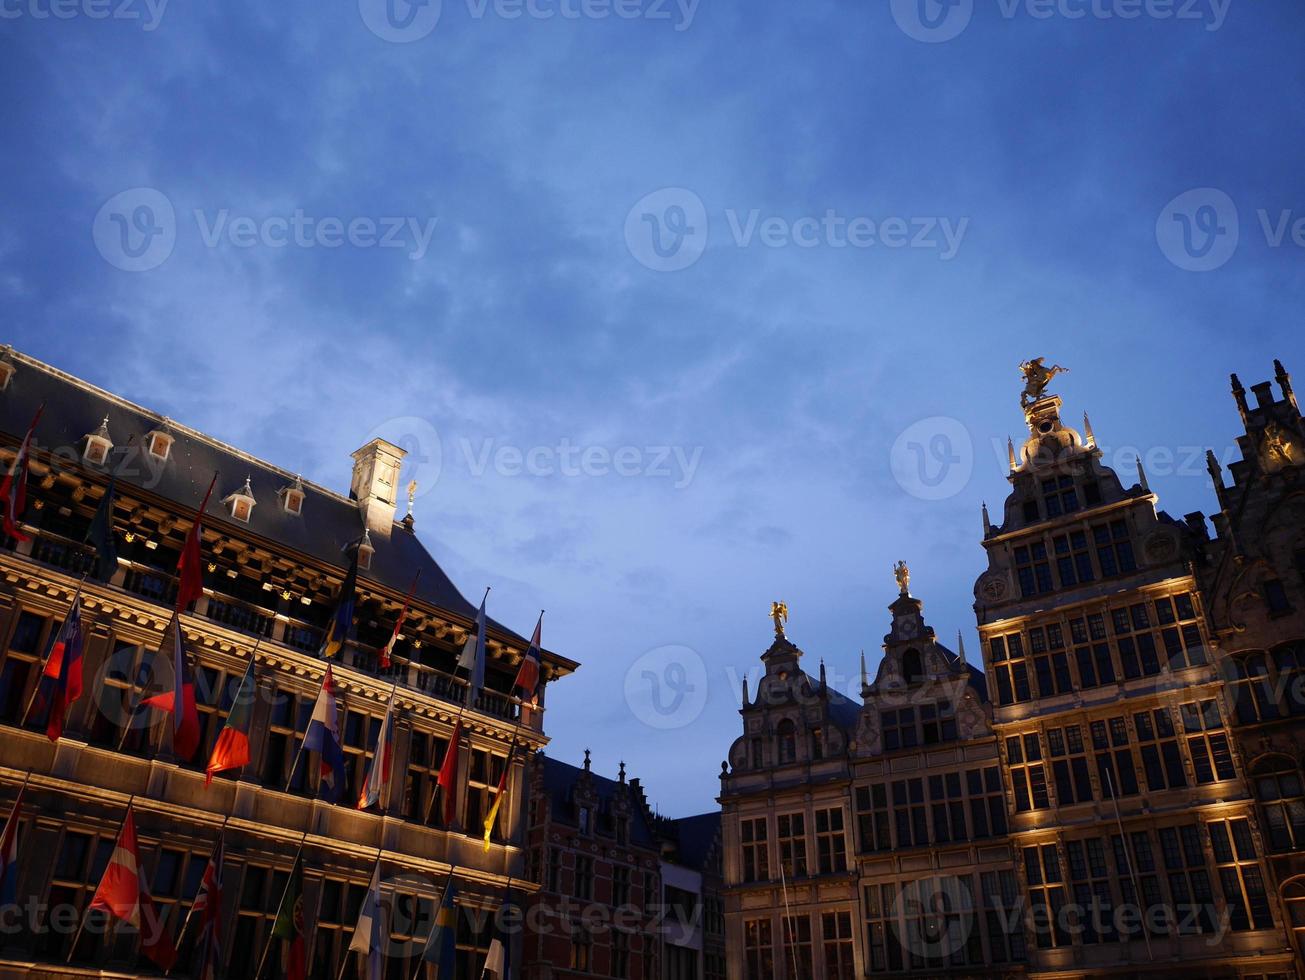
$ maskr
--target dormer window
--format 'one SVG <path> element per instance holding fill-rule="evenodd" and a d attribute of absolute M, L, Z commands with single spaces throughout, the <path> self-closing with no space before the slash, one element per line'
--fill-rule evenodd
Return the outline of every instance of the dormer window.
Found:
<path fill-rule="evenodd" d="M 790 720 L 786 719 L 780 722 L 777 730 L 778 742 L 778 760 L 780 764 L 796 762 L 796 725 Z"/>
<path fill-rule="evenodd" d="M 358 567 L 361 570 L 370 570 L 374 553 L 374 548 L 372 545 L 369 531 L 365 529 L 364 534 L 357 547 Z"/>
<path fill-rule="evenodd" d="M 108 429 L 108 417 L 106 416 L 97 431 L 84 437 L 83 459 L 89 464 L 97 466 L 104 466 L 113 445 Z"/>
<path fill-rule="evenodd" d="M 285 513 L 296 517 L 301 515 L 305 498 L 305 492 L 301 479 L 297 477 L 293 486 L 288 486 L 281 489 L 278 494 Z"/>
<path fill-rule="evenodd" d="M 248 524 L 252 516 L 252 511 L 256 503 L 252 490 L 250 479 L 247 477 L 243 487 L 223 500 L 223 504 L 227 507 L 229 515 L 235 520 Z"/>
<path fill-rule="evenodd" d="M 902 659 L 902 672 L 905 683 L 910 684 L 916 684 L 924 681 L 924 674 L 922 658 L 920 652 L 914 648 L 909 648 L 904 653 Z"/>
<path fill-rule="evenodd" d="M 174 441 L 173 435 L 161 430 L 153 430 L 147 434 L 146 439 L 147 449 L 150 455 L 159 461 L 167 461 Z"/>

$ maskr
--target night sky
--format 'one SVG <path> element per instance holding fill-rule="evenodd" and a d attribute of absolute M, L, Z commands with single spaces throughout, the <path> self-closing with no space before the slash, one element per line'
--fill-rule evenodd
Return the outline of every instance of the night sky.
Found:
<path fill-rule="evenodd" d="M 1138 451 L 1169 513 L 1214 509 L 1203 450 L 1234 459 L 1237 419 L 1226 376 L 1237 370 L 1246 385 L 1270 378 L 1275 355 L 1305 378 L 1305 9 L 1298 0 L 889 0 L 763 4 L 730 0 L 352 0 L 201 4 L 180 0 L 0 1 L 0 340 L 322 484 L 347 492 L 352 451 L 379 434 L 412 449 L 418 534 L 473 602 L 491 584 L 490 613 L 526 635 L 543 606 L 545 644 L 584 665 L 549 694 L 550 753 L 613 774 L 622 758 L 661 810 L 678 816 L 712 807 L 720 761 L 739 732 L 738 686 L 772 638 L 769 602 L 787 600 L 790 637 L 845 690 L 855 690 L 859 650 L 878 662 L 897 558 L 908 560 L 927 617 L 948 644 L 961 629 L 976 659 L 972 585 L 982 569 L 980 502 L 1001 513 L 1007 435 L 1021 437 L 1019 362 L 1039 354 L 1071 370 L 1053 383 L 1072 425 L 1088 410 L 1099 442 L 1130 484 Z"/>

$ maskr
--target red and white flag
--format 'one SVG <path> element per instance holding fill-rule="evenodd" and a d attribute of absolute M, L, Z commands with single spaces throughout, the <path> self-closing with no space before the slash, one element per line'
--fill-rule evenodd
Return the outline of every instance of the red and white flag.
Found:
<path fill-rule="evenodd" d="M 141 939 L 141 951 L 163 970 L 170 970 L 175 963 L 177 955 L 172 939 L 163 926 L 139 868 L 139 850 L 134 822 L 134 809 L 129 807 L 113 853 L 89 907 L 107 912 L 110 916 L 138 929 Z"/>
<path fill-rule="evenodd" d="M 201 543 L 202 539 L 202 521 L 217 480 L 216 472 L 198 511 L 193 525 L 187 536 L 178 562 L 179 584 L 176 608 L 178 612 L 185 612 L 191 604 L 203 596 Z"/>
<path fill-rule="evenodd" d="M 542 617 L 542 611 L 533 634 L 528 651 L 522 661 L 514 685 L 514 690 L 521 692 L 522 700 L 531 701 L 536 695 L 540 677 L 540 656 Z"/>
<path fill-rule="evenodd" d="M 43 413 L 44 404 L 37 411 L 15 457 L 12 467 L 0 485 L 0 504 L 3 504 L 3 528 L 5 533 L 19 542 L 28 542 L 31 538 L 19 529 L 19 522 L 25 510 L 29 459 L 31 444 L 35 429 Z"/>
<path fill-rule="evenodd" d="M 405 601 L 390 638 L 380 655 L 380 667 L 387 670 L 391 665 L 394 650 L 401 636 L 401 631 L 406 619 L 414 592 L 421 573 L 418 569 L 408 592 Z"/>

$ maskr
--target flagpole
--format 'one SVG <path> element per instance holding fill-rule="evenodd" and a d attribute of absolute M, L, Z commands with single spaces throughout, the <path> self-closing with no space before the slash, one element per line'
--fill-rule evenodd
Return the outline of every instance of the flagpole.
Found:
<path fill-rule="evenodd" d="M 138 680 L 144 653 L 144 648 L 136 644 L 137 655 L 133 660 L 131 683 L 130 707 L 126 723 L 116 751 L 121 753 L 134 722 L 136 714 L 140 707 L 140 699 L 138 689 Z M 166 636 L 166 627 L 160 642 L 160 647 Z"/>
<path fill-rule="evenodd" d="M 185 935 L 194 914 L 195 901 L 191 905 L 176 938 L 176 945 L 179 951 L 182 946 Z M 224 819 L 219 832 L 219 836 L 210 854 L 209 862 L 210 864 L 222 845 L 227 825 L 230 818 L 229 813 Z M 176 963 L 165 972 L 164 976 L 169 977 Z M 219 907 L 218 914 L 222 911 Z"/>
<path fill-rule="evenodd" d="M 382 657 L 386 662 L 383 666 L 387 668 L 393 667 L 391 655 L 394 646 L 399 638 L 400 632 L 405 621 L 412 601 L 415 595 L 415 589 L 420 579 L 422 569 L 418 568 L 406 595 L 405 600 L 391 637 L 386 646 L 382 651 Z"/>
<path fill-rule="evenodd" d="M 379 904 L 381 885 L 378 874 L 384 850 L 384 845 L 377 848 L 377 853 L 374 864 L 373 876 L 377 881 L 377 887 L 378 891 L 377 900 L 377 906 L 378 914 L 380 914 L 380 908 Z M 351 959 L 352 950 L 347 948 L 343 954 L 341 968 L 336 980 L 343 980 L 348 965 Z M 355 934 L 357 931 L 357 924 L 355 923 Z"/>
<path fill-rule="evenodd" d="M 290 793 L 293 779 L 304 752 L 304 743 L 306 742 L 307 730 L 307 726 L 293 765 L 290 771 L 285 792 Z M 314 705 L 320 699 L 328 672 L 324 671 L 318 694 L 314 701 Z M 329 663 L 326 671 L 330 670 Z M 311 717 L 308 724 L 311 725 Z"/>
<path fill-rule="evenodd" d="M 293 879 L 296 867 L 298 867 L 302 857 L 305 843 L 308 834 L 306 830 L 301 837 L 294 861 L 292 863 L 285 887 L 277 907 L 279 918 L 279 913 L 289 889 L 293 883 Z M 276 924 L 274 920 L 257 969 L 252 980 L 259 980 L 262 975 L 274 937 L 273 932 Z"/>
<path fill-rule="evenodd" d="M 454 735 L 459 734 L 461 722 L 472 693 L 472 684 L 468 680 L 466 695 L 460 703 L 458 712 L 455 718 Z M 423 823 L 429 825 L 431 816 L 438 791 L 438 785 L 431 795 L 431 799 L 426 811 Z M 487 586 L 482 601 L 482 606 L 486 603 L 491 587 Z M 461 669 L 460 662 L 454 668 L 454 679 L 461 681 L 456 672 Z M 458 751 L 458 747 L 451 743 L 449 751 Z M 474 675 L 474 665 L 472 671 Z"/>
<path fill-rule="evenodd" d="M 510 777 L 510 768 L 515 751 L 519 743 L 522 724 L 522 716 L 520 712 L 513 727 L 513 737 L 505 764 L 504 793 L 508 792 L 508 781 Z M 542 626 L 542 618 L 546 611 L 541 609 L 536 631 L 540 630 Z M 489 833 L 492 837 L 492 827 Z M 519 702 L 521 699 L 513 699 Z"/>
<path fill-rule="evenodd" d="M 59 636 L 67 625 L 73 611 L 76 607 L 82 593 L 84 584 L 89 574 L 88 570 L 82 576 L 79 582 L 73 599 L 59 629 L 52 638 L 49 649 L 43 659 L 41 671 L 37 674 L 37 678 L 19 727 L 25 727 L 40 689 L 40 683 L 49 664 L 49 660 Z"/>
<path fill-rule="evenodd" d="M 444 889 L 441 893 L 439 901 L 434 908 L 434 918 L 421 952 L 418 957 L 417 967 L 412 976 L 412 980 L 418 980 L 426 961 L 426 954 L 430 947 L 431 941 L 435 936 L 439 927 L 439 914 L 443 907 L 445 899 L 451 886 L 458 866 L 451 865 Z M 457 928 L 455 923 L 451 928 Z"/>
<path fill-rule="evenodd" d="M 514 879 L 509 875 L 507 879 L 504 894 L 504 901 L 500 909 L 506 908 L 511 896 L 511 886 Z M 504 955 L 510 957 L 507 945 L 501 936 L 498 940 L 504 949 Z M 485 980 L 485 977 L 488 972 L 488 964 L 482 969 L 481 980 Z M 508 979 L 495 973 L 495 980 L 506 980 Z M 499 929 L 506 936 L 505 930 Z"/>
<path fill-rule="evenodd" d="M 1120 834 L 1121 848 L 1123 852 L 1128 872 L 1134 891 L 1136 901 L 1140 904 L 1143 899 L 1138 879 L 1130 852 L 1130 841 L 1125 834 L 1120 810 L 1112 776 L 1113 760 L 1112 765 L 1106 769 L 1105 776 L 1110 789 L 1117 826 Z M 1154 961 L 1149 931 L 1143 922 L 1142 930 L 1148 953 L 1148 959 Z"/>
<path fill-rule="evenodd" d="M 256 698 L 257 684 L 256 656 L 264 636 L 258 635 L 251 651 L 249 666 L 246 672 L 252 679 Z M 248 761 L 239 767 L 237 780 L 242 779 Z M 217 740 L 215 740 L 213 747 L 209 749 L 209 763 L 211 764 L 214 752 L 217 746 Z M 223 726 L 218 730 L 217 739 L 220 739 L 222 733 L 227 727 L 225 719 Z M 205 770 L 206 778 L 211 780 L 212 776 L 206 765 Z M 243 675 L 241 687 L 237 689 L 236 697 L 239 697 L 243 686 Z M 236 706 L 233 700 L 232 711 Z M 228 719 L 232 712 L 228 711 Z"/>
<path fill-rule="evenodd" d="M 94 893 L 81 915 L 80 924 L 71 946 L 65 963 L 70 965 L 75 954 L 91 910 L 90 904 L 94 899 Z M 114 839 L 115 845 L 121 837 L 123 829 L 131 814 L 136 794 L 132 794 L 129 799 L 125 813 Z M 104 873 L 102 874 L 99 884 L 103 883 Z M 106 865 L 105 874 L 107 874 L 108 867 Z"/>

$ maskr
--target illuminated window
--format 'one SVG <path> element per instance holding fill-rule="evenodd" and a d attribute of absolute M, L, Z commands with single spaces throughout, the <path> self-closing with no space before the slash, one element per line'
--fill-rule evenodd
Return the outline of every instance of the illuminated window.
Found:
<path fill-rule="evenodd" d="M 768 838 L 766 817 L 743 820 L 741 824 L 741 834 L 743 865 L 743 878 L 744 882 L 767 881 L 770 877 L 768 854 Z"/>
<path fill-rule="evenodd" d="M 1195 773 L 1197 784 L 1235 779 L 1236 775 L 1228 737 L 1225 731 L 1217 702 L 1213 699 L 1180 704 L 1180 713 Z"/>
<path fill-rule="evenodd" d="M 826 980 L 854 980 L 855 970 L 853 949 L 852 916 L 848 910 L 822 913 L 822 945 Z"/>
<path fill-rule="evenodd" d="M 1299 768 L 1287 757 L 1273 756 L 1258 763 L 1253 769 L 1253 778 L 1263 824 L 1268 834 L 1270 850 L 1278 853 L 1305 849 L 1305 789 Z"/>
<path fill-rule="evenodd" d="M 1086 750 L 1080 725 L 1071 725 L 1063 728 L 1048 729 L 1046 733 L 1048 748 L 1056 790 L 1057 804 L 1062 806 L 1092 801 L 1093 797 Z"/>
<path fill-rule="evenodd" d="M 785 876 L 790 879 L 800 877 L 806 877 L 808 873 L 806 840 L 804 815 L 800 813 L 779 815 L 777 819 L 777 838 L 781 867 Z"/>
<path fill-rule="evenodd" d="M 164 432 L 156 430 L 147 435 L 147 444 L 150 455 L 161 461 L 167 461 L 174 441 L 172 436 Z"/>
<path fill-rule="evenodd" d="M 744 922 L 744 944 L 745 980 L 772 980 L 776 976 L 774 959 L 772 925 L 770 919 L 757 919 Z"/>
<path fill-rule="evenodd" d="M 1187 780 L 1172 718 L 1168 707 L 1134 714 L 1134 723 L 1149 791 L 1154 792 L 1187 786 Z"/>
<path fill-rule="evenodd" d="M 1229 928 L 1235 932 L 1271 928 L 1273 924 L 1264 882 L 1248 820 L 1243 818 L 1208 822 L 1207 827 L 1221 886 L 1230 913 Z"/>
<path fill-rule="evenodd" d="M 1139 788 L 1133 756 L 1129 746 L 1129 735 L 1125 720 L 1122 716 L 1091 721 L 1090 730 L 1097 771 L 1103 798 L 1111 799 L 1138 794 Z"/>
<path fill-rule="evenodd" d="M 1049 804 L 1046 779 L 1039 739 L 1035 732 L 1022 735 L 1008 736 L 1006 740 L 1007 758 L 1011 776 L 1016 812 L 1025 812 L 1047 808 Z"/>
<path fill-rule="evenodd" d="M 1058 852 L 1054 844 L 1022 848 L 1031 912 L 1038 948 L 1048 948 L 1071 945 L 1066 918 L 1062 912 L 1066 899 Z"/>
<path fill-rule="evenodd" d="M 815 812 L 815 823 L 819 873 L 824 874 L 837 874 L 846 871 L 846 840 L 844 830 L 844 816 L 842 808 L 823 809 Z"/>

